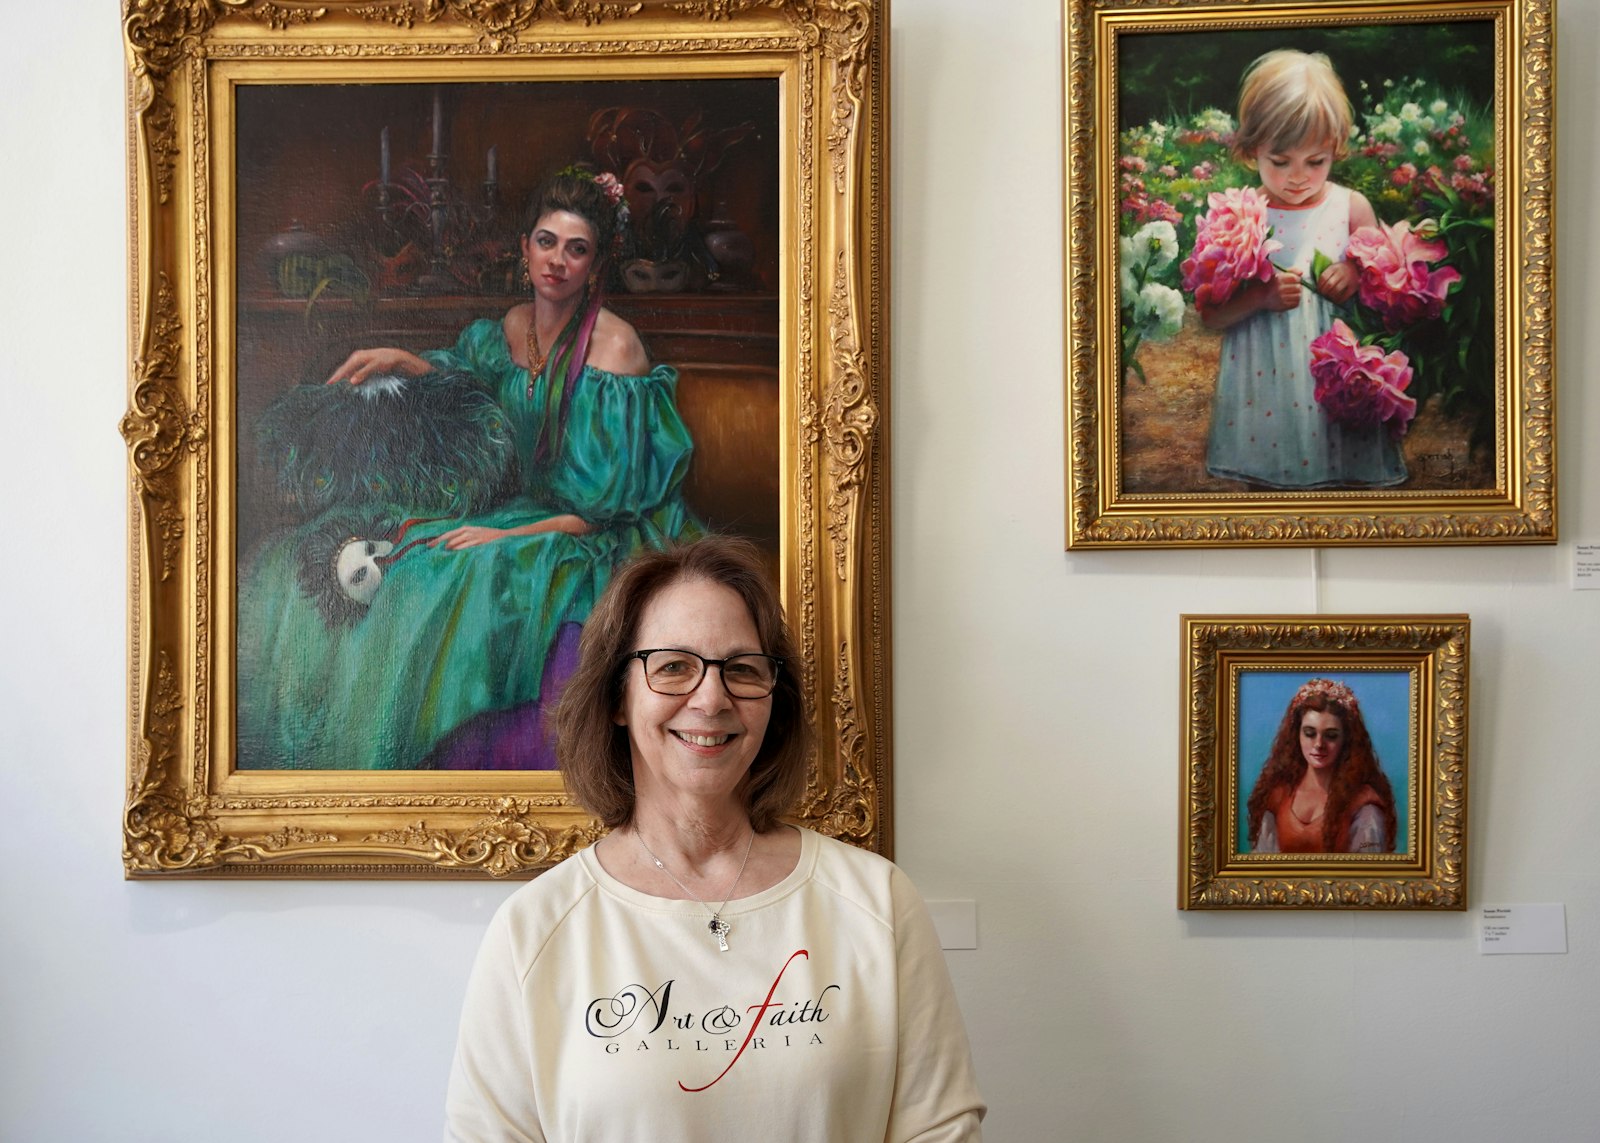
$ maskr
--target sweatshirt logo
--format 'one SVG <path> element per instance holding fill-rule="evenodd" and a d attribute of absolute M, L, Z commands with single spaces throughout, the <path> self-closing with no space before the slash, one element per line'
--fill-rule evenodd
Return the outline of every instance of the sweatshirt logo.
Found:
<path fill-rule="evenodd" d="M 672 1034 L 677 1031 L 706 1033 L 722 1038 L 724 1049 L 735 1053 L 721 1072 L 704 1084 L 690 1085 L 678 1080 L 678 1087 L 688 1094 L 708 1090 L 728 1074 L 750 1048 L 765 1048 L 767 1036 L 757 1036 L 763 1028 L 774 1030 L 800 1024 L 819 1024 L 830 1018 L 822 1003 L 839 985 L 830 983 L 818 997 L 789 1002 L 776 998 L 785 974 L 796 959 L 809 959 L 808 950 L 800 949 L 791 954 L 779 969 L 763 999 L 740 1010 L 727 1003 L 701 1015 L 691 1012 L 673 1013 L 671 1003 L 673 979 L 652 988 L 635 983 L 610 996 L 594 999 L 586 1007 L 585 1028 L 590 1036 L 610 1041 L 605 1048 L 610 1055 L 622 1050 L 616 1039 L 630 1032 L 649 1038 L 666 1028 L 665 1051 L 683 1050 L 683 1043 L 674 1044 Z M 732 1034 L 744 1026 L 744 1038 L 736 1044 Z M 698 1039 L 694 1040 L 695 1051 L 710 1050 Z M 813 1029 L 810 1043 L 821 1044 L 820 1035 Z M 638 1050 L 649 1049 L 649 1040 L 641 1037 Z M 790 1035 L 784 1034 L 784 1046 L 790 1046 Z"/>

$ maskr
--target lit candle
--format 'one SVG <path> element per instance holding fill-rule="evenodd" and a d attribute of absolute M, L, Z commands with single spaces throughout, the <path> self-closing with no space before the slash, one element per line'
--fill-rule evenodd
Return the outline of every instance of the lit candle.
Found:
<path fill-rule="evenodd" d="M 390 137 L 388 127 L 383 127 L 380 133 L 380 184 L 387 185 L 390 181 Z"/>
<path fill-rule="evenodd" d="M 442 96 L 436 88 L 433 98 L 433 152 L 435 156 L 444 156 L 444 126 L 442 108 Z"/>
<path fill-rule="evenodd" d="M 492 183 L 497 181 L 498 165 L 497 146 L 492 146 L 488 148 L 487 157 L 487 180 Z"/>

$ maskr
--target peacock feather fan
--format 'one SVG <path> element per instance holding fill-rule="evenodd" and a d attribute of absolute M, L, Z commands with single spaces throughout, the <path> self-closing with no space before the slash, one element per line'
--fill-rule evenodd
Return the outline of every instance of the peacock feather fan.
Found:
<path fill-rule="evenodd" d="M 281 395 L 263 415 L 258 431 L 260 454 L 274 471 L 283 503 L 305 520 L 331 507 L 401 505 L 413 512 L 457 517 L 473 514 L 501 501 L 516 482 L 516 459 L 512 427 L 500 406 L 470 373 L 438 371 L 414 377 L 398 375 L 375 376 L 361 384 L 301 385 Z"/>

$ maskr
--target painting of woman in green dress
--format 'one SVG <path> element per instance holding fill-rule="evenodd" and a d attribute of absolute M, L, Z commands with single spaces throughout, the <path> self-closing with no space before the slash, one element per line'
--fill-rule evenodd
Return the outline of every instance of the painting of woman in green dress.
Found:
<path fill-rule="evenodd" d="M 312 510 L 265 541 L 240 573 L 237 737 L 239 766 L 248 769 L 540 769 L 554 765 L 543 713 L 574 663 L 578 628 L 617 565 L 636 550 L 698 535 L 701 529 L 681 494 L 693 444 L 675 405 L 676 372 L 650 360 L 635 328 L 605 306 L 605 286 L 627 213 L 621 186 L 612 174 L 568 167 L 537 191 L 521 229 L 522 279 L 532 299 L 466 326 L 453 346 L 421 353 L 390 347 L 357 350 L 318 387 L 300 386 L 262 421 L 263 449 L 277 466 L 280 489 Z M 378 433 L 370 427 L 429 393 L 448 393 L 452 415 L 416 415 L 382 451 L 368 447 Z M 318 511 L 318 495 L 330 483 L 342 486 Z M 329 432 L 330 419 L 343 416 L 351 431 Z"/>

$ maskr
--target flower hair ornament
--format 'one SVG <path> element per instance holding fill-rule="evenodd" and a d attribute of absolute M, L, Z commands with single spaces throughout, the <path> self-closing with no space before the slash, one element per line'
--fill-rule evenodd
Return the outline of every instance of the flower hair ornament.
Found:
<path fill-rule="evenodd" d="M 1352 713 L 1359 712 L 1359 705 L 1353 691 L 1343 683 L 1327 679 L 1318 678 L 1307 681 L 1297 692 L 1294 701 L 1297 706 L 1314 697 L 1322 697 L 1341 704 Z"/>

